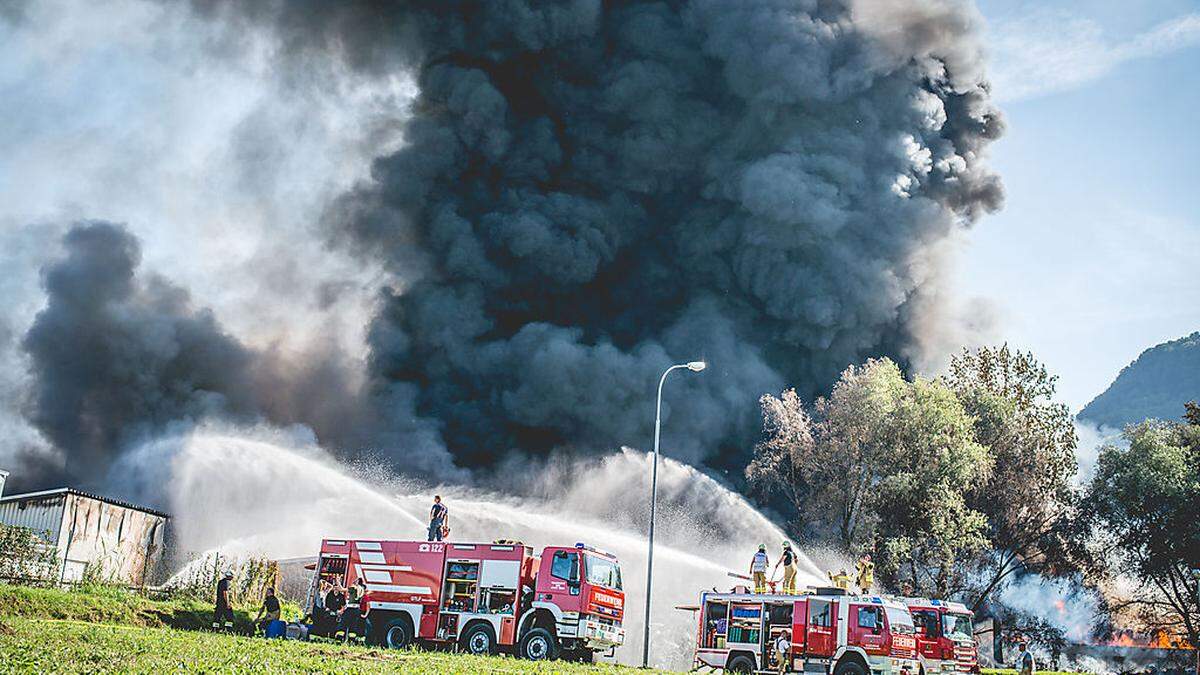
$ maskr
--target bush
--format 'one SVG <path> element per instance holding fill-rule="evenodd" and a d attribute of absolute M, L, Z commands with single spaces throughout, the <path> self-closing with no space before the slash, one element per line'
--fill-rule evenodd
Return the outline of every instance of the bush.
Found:
<path fill-rule="evenodd" d="M 48 532 L 44 536 L 29 528 L 0 524 L 0 579 L 28 583 L 55 583 L 58 579 L 59 564 L 56 548 L 48 542 Z"/>

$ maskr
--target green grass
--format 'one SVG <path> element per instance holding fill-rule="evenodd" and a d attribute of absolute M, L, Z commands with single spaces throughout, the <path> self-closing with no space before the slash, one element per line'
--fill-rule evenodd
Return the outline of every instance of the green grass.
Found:
<path fill-rule="evenodd" d="M 170 627 L 182 629 L 201 629 L 211 626 L 213 611 L 212 604 L 195 600 L 152 600 L 119 588 L 99 587 L 69 591 L 52 588 L 38 588 L 0 584 L 0 616 L 71 620 L 98 623 L 153 627 Z M 252 615 L 241 609 L 234 613 L 238 630 L 250 632 Z"/>
<path fill-rule="evenodd" d="M 384 649 L 311 642 L 272 640 L 188 629 L 209 627 L 212 609 L 207 603 L 183 600 L 155 601 L 113 588 L 72 591 L 0 585 L 0 673 L 165 672 L 313 673 L 318 672 L 357 673 L 407 672 L 412 673 L 630 673 L 628 668 L 608 665 L 586 666 L 561 662 L 530 662 L 509 657 L 477 657 L 438 651 Z M 250 616 L 238 611 L 238 622 L 248 628 Z"/>
<path fill-rule="evenodd" d="M 233 636 L 207 632 L 29 619 L 20 619 L 8 624 L 11 633 L 0 636 L 0 671 L 18 673 L 121 672 L 154 673 L 175 671 L 261 673 L 299 672 L 378 673 L 392 672 L 423 673 L 614 673 L 628 669 L 611 666 L 583 666 L 558 662 L 529 662 L 506 657 L 477 657 L 440 652 L 409 650 L 399 651 Z"/>

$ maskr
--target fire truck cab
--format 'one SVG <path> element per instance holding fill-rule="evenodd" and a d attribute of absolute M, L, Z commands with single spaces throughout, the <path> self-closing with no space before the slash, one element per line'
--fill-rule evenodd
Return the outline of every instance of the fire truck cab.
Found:
<path fill-rule="evenodd" d="M 699 622 L 694 666 L 735 672 L 780 671 L 774 646 L 781 633 L 788 630 L 790 646 L 786 671 L 840 675 L 917 675 L 916 646 L 911 617 L 904 604 L 879 596 L 851 596 L 841 589 L 820 587 L 802 595 L 754 594 L 738 589 L 731 593 L 703 593 L 698 609 Z"/>
<path fill-rule="evenodd" d="M 561 657 L 589 661 L 597 651 L 614 649 L 624 643 L 623 616 L 624 602 L 619 561 L 610 554 L 579 544 L 572 547 L 546 547 L 539 556 L 521 542 L 499 541 L 491 544 L 412 541 L 325 539 L 322 543 L 307 607 L 312 608 L 321 578 L 348 586 L 363 578 L 368 592 L 373 630 L 369 641 L 397 649 L 411 644 L 456 645 L 470 653 L 489 654 L 505 651 L 536 660 Z"/>
<path fill-rule="evenodd" d="M 913 617 L 921 671 L 922 675 L 932 675 L 950 673 L 980 673 L 972 623 L 973 613 L 961 603 L 924 598 L 903 598 Z"/>

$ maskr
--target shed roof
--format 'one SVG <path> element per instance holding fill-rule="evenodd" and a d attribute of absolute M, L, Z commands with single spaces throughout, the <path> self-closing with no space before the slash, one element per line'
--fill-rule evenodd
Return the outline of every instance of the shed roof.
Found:
<path fill-rule="evenodd" d="M 75 495 L 100 501 L 117 506 L 146 513 L 164 518 L 170 519 L 170 515 L 160 511 L 128 502 L 68 487 L 0 497 L 0 503 L 9 502 L 18 502 L 61 495 Z"/>

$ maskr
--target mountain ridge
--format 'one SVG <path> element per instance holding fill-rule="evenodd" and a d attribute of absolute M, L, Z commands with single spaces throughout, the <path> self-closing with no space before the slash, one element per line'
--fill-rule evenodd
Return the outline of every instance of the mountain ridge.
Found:
<path fill-rule="evenodd" d="M 1114 381 L 1079 412 L 1077 419 L 1101 427 L 1105 426 L 1118 428 L 1150 418 L 1177 420 L 1184 415 L 1184 402 L 1200 399 L 1200 330 L 1186 336 L 1156 345 L 1145 350 L 1133 361 L 1122 369 Z"/>

